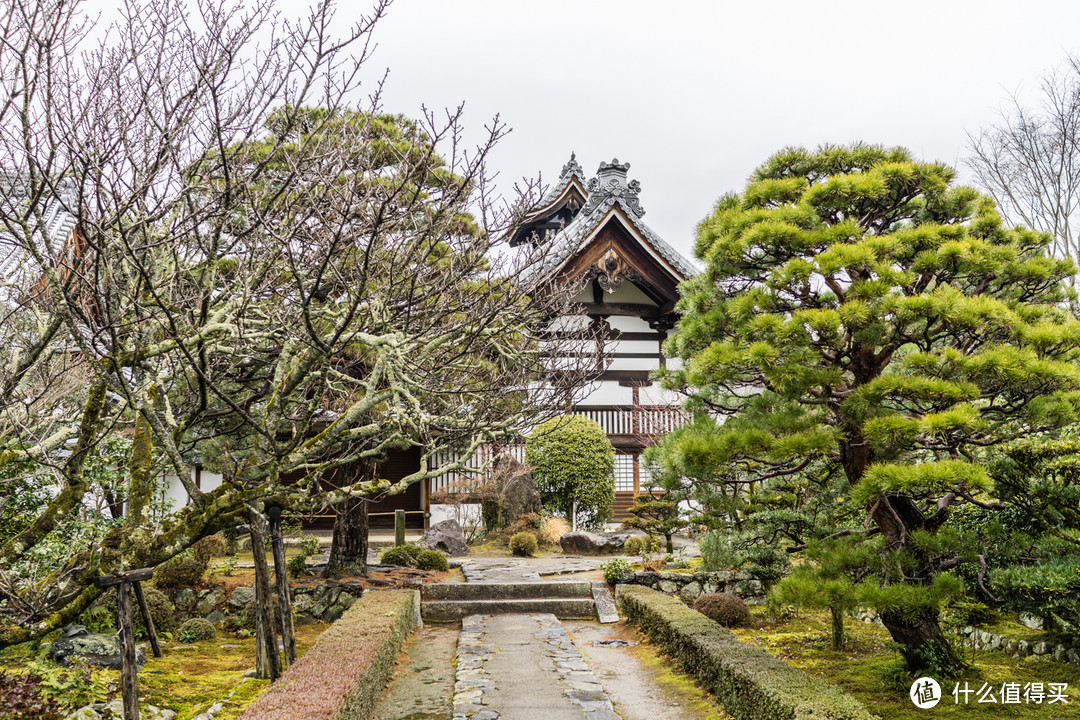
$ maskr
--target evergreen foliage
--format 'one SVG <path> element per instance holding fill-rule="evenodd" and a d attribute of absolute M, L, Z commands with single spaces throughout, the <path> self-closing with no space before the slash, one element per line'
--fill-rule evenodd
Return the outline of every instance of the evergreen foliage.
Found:
<path fill-rule="evenodd" d="M 722 425 L 707 414 L 663 446 L 664 461 L 673 467 L 696 468 L 729 491 L 780 478 L 822 477 L 838 491 L 832 504 L 858 507 L 863 520 L 831 533 L 874 549 L 880 562 L 852 583 L 859 602 L 877 609 L 911 669 L 962 664 L 939 631 L 939 606 L 963 587 L 948 571 L 969 559 L 956 534 L 945 531 L 952 506 L 990 500 L 994 487 L 984 459 L 988 447 L 1076 422 L 1080 414 L 1080 325 L 1064 308 L 1069 296 L 1061 281 L 1075 272 L 1071 262 L 1048 256 L 1049 236 L 1022 228 L 1005 228 L 992 202 L 969 188 L 953 186 L 954 170 L 940 164 L 917 162 L 905 149 L 856 146 L 782 150 L 759 168 L 741 196 L 725 196 L 700 226 L 695 252 L 708 268 L 683 286 L 681 326 L 665 346 L 667 354 L 685 359 L 682 369 L 666 372 L 665 385 L 688 394 L 688 409 L 728 416 Z"/>
<path fill-rule="evenodd" d="M 526 440 L 525 463 L 532 468 L 532 476 L 545 508 L 571 519 L 576 501 L 578 526 L 599 527 L 610 515 L 610 506 L 614 499 L 614 450 L 602 428 L 594 421 L 581 416 L 566 415 L 553 418 L 539 425 Z"/>
<path fill-rule="evenodd" d="M 509 548 L 515 556 L 528 557 L 534 556 L 538 548 L 538 543 L 537 536 L 531 532 L 524 531 L 514 534 L 509 541 Z"/>

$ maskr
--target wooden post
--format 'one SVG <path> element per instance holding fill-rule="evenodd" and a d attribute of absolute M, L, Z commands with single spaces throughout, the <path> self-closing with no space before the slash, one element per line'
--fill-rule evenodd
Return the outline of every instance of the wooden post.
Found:
<path fill-rule="evenodd" d="M 155 627 L 147 605 L 145 601 L 141 586 L 141 582 L 137 581 L 133 581 L 133 586 L 142 617 L 147 630 L 148 635 L 154 657 L 162 657 L 163 655 L 158 640 Z"/>
<path fill-rule="evenodd" d="M 395 524 L 395 546 L 401 546 L 405 544 L 405 512 L 402 508 L 395 510 L 395 516 L 394 520 Z"/>
<path fill-rule="evenodd" d="M 94 579 L 95 586 L 101 588 L 116 587 L 118 611 L 118 629 L 121 657 L 121 686 L 124 720 L 140 720 L 137 677 L 137 666 L 133 616 L 131 603 L 130 584 L 151 579 L 154 568 L 144 568 L 113 575 L 104 575 Z M 150 614 L 146 613 L 148 624 Z"/>
<path fill-rule="evenodd" d="M 277 635 L 271 609 L 269 586 L 269 577 L 263 535 L 261 528 L 261 519 L 253 509 L 250 513 L 249 529 L 251 536 L 253 557 L 255 569 L 255 598 L 256 620 L 257 678 L 277 681 L 281 671 L 280 657 L 277 646 Z"/>
<path fill-rule="evenodd" d="M 286 668 L 294 664 L 296 660 L 296 645 L 292 614 L 291 596 L 287 575 L 284 542 L 281 520 L 281 507 L 275 506 L 268 511 L 273 554 L 275 565 L 275 575 L 276 587 L 279 603 L 282 638 L 284 649 L 284 664 Z"/>

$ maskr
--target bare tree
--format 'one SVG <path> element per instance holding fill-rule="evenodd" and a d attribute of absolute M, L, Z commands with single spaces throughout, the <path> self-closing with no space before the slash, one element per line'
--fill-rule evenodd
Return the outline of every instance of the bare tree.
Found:
<path fill-rule="evenodd" d="M 1070 56 L 1065 66 L 1048 72 L 1041 80 L 1041 102 L 1033 108 L 1026 106 L 1018 94 L 1011 95 L 1009 107 L 1001 111 L 999 120 L 969 136 L 971 155 L 965 163 L 974 173 L 979 185 L 994 198 L 998 206 L 1012 222 L 1049 233 L 1056 239 L 1052 247 L 1056 257 L 1078 260 L 1080 248 L 1076 227 L 1080 210 L 1080 58 Z"/>
<path fill-rule="evenodd" d="M 589 332 L 552 334 L 549 323 L 568 309 L 565 292 L 525 282 L 544 261 L 542 248 L 512 256 L 498 246 L 517 215 L 494 198 L 484 159 L 505 130 L 496 120 L 483 144 L 466 152 L 460 144 L 460 113 L 428 114 L 392 141 L 381 131 L 378 92 L 362 107 L 355 99 L 372 29 L 388 4 L 380 1 L 360 25 L 338 32 L 330 2 L 319 3 L 300 23 L 280 22 L 269 3 L 253 9 L 181 0 L 127 0 L 120 21 L 87 53 L 79 4 L 48 0 L 14 0 L 0 29 L 5 56 L 0 101 L 0 162 L 10 173 L 0 188 L 0 240 L 11 258 L 2 313 L 15 322 L 0 353 L 0 463 L 31 459 L 54 465 L 63 484 L 46 507 L 0 545 L 0 569 L 11 570 L 87 500 L 85 459 L 114 428 L 127 428 L 133 436 L 125 518 L 96 548 L 70 552 L 54 575 L 51 595 L 22 603 L 36 589 L 8 581 L 0 587 L 12 601 L 0 607 L 0 647 L 38 637 L 77 617 L 100 593 L 90 583 L 98 574 L 159 564 L 207 534 L 244 521 L 266 503 L 294 507 L 393 492 L 461 464 L 434 466 L 426 461 L 453 447 L 463 459 L 479 445 L 516 431 L 542 408 L 566 407 L 596 364 L 574 352 Z M 356 466 L 405 445 L 421 448 L 422 468 L 393 486 L 365 472 L 326 493 L 320 479 L 329 471 Z M 182 481 L 191 503 L 160 519 L 146 511 L 157 477 L 167 470 Z M 195 451 L 229 480 L 211 493 L 196 488 L 187 462 Z M 65 413 L 46 412 L 49 378 L 64 378 Z M 77 221 L 71 232 L 55 238 L 55 204 Z"/>

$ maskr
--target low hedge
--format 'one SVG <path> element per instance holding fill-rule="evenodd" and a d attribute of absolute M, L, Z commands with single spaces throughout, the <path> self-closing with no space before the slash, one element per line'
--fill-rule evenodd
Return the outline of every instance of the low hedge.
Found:
<path fill-rule="evenodd" d="M 870 720 L 875 717 L 860 703 L 829 684 L 779 660 L 760 648 L 741 642 L 728 630 L 670 596 L 643 586 L 619 585 L 617 595 L 623 614 L 643 629 L 653 643 L 681 661 L 686 670 L 696 676 L 736 720 Z"/>
<path fill-rule="evenodd" d="M 313 646 L 240 716 L 239 720 L 359 720 L 369 718 L 375 702 L 390 676 L 403 641 L 412 628 L 419 600 L 416 590 L 369 590 L 338 620 L 319 636 Z"/>

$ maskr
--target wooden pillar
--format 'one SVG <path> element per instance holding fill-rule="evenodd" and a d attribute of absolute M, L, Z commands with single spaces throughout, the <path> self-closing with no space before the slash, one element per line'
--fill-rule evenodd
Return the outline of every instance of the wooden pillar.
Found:
<path fill-rule="evenodd" d="M 131 598 L 131 585 L 152 578 L 153 568 L 143 568 L 114 575 L 105 575 L 94 579 L 94 585 L 99 588 L 116 587 L 118 611 L 118 630 L 121 659 L 121 688 L 124 720 L 140 720 L 137 675 L 137 654 L 134 635 L 134 625 Z M 148 613 L 144 611 L 148 630 L 153 626 Z M 141 587 L 138 591 L 141 599 Z"/>
<path fill-rule="evenodd" d="M 394 516 L 395 530 L 395 546 L 401 546 L 405 544 L 405 511 L 402 509 L 397 509 Z"/>
<path fill-rule="evenodd" d="M 275 623 L 272 616 L 269 583 L 269 575 L 260 515 L 252 509 L 249 513 L 249 527 L 255 571 L 256 651 L 256 672 L 259 679 L 277 680 L 281 672 L 280 656 L 277 647 L 277 635 L 275 631 Z"/>
<path fill-rule="evenodd" d="M 296 645 L 292 614 L 291 594 L 288 582 L 280 506 L 273 506 L 268 513 L 273 554 L 275 565 L 274 573 L 280 612 L 280 622 L 282 638 L 284 649 L 284 664 L 287 668 L 296 662 Z"/>

